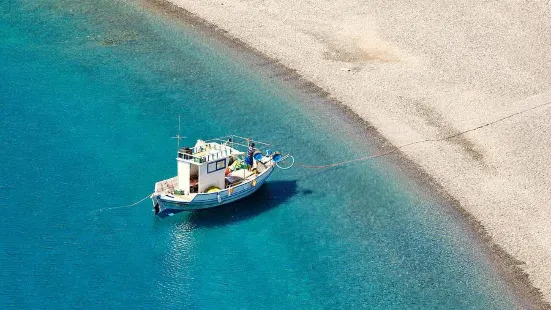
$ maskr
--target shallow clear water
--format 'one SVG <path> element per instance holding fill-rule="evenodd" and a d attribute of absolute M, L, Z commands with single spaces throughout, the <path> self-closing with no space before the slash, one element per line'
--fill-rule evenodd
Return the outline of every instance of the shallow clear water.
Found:
<path fill-rule="evenodd" d="M 454 211 L 427 194 L 425 190 L 383 159 L 322 171 L 295 169 L 277 172 L 252 198 L 225 207 L 159 220 L 153 216 L 149 200 L 130 208 L 112 208 L 134 202 L 151 192 L 154 182 L 175 175 L 175 141 L 169 138 L 177 133 L 177 114 L 182 114 L 183 132 L 189 145 L 197 139 L 234 133 L 273 142 L 305 164 L 326 164 L 376 152 L 367 136 L 335 108 L 325 106 L 317 99 L 278 82 L 278 76 L 248 63 L 246 58 L 176 21 L 164 19 L 136 5 L 110 1 L 1 1 L 0 137 L 1 251 L 0 308 L 153 308 L 371 308 L 457 308 L 502 309 L 518 307 L 516 298 L 491 264 L 480 245 Z"/>

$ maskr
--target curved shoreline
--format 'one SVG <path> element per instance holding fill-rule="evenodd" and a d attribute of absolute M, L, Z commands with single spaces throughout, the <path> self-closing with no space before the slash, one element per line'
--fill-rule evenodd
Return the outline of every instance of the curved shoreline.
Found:
<path fill-rule="evenodd" d="M 385 150 L 396 145 L 385 137 L 377 128 L 360 115 L 351 107 L 333 97 L 331 93 L 304 77 L 296 70 L 290 68 L 276 59 L 251 46 L 218 26 L 183 8 L 172 3 L 168 0 L 146 0 L 144 4 L 147 8 L 166 17 L 182 22 L 186 25 L 195 27 L 201 32 L 214 37 L 224 45 L 234 50 L 245 54 L 254 66 L 263 67 L 272 72 L 276 72 L 278 77 L 302 92 L 322 98 L 334 105 L 356 124 L 361 124 L 362 128 L 369 136 L 375 140 L 378 147 Z M 532 284 L 528 273 L 520 267 L 523 263 L 509 254 L 494 239 L 479 219 L 463 206 L 460 198 L 455 197 L 433 176 L 419 163 L 415 162 L 412 158 L 399 149 L 396 156 L 388 160 L 394 162 L 400 171 L 425 185 L 424 188 L 432 189 L 445 204 L 450 206 L 459 214 L 478 236 L 485 246 L 492 260 L 501 272 L 528 307 L 532 306 L 543 309 L 551 309 L 551 305 L 546 301 L 542 292 Z"/>

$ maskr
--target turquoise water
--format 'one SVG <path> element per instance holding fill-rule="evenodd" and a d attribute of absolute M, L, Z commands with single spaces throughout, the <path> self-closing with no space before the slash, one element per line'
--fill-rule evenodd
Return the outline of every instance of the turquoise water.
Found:
<path fill-rule="evenodd" d="M 175 175 L 175 141 L 169 138 L 177 133 L 177 115 L 181 113 L 185 143 L 192 144 L 196 139 L 234 133 L 273 142 L 305 164 L 325 164 L 376 152 L 369 137 L 344 114 L 315 97 L 278 82 L 278 76 L 250 63 L 239 51 L 231 50 L 191 28 L 135 5 L 114 1 L 2 1 L 0 27 L 2 67 L 0 73 L 0 134 L 1 250 L 0 308 L 17 309 L 48 308 L 146 308 L 239 309 L 278 308 L 370 308 L 506 309 L 519 307 L 519 301 L 488 259 L 479 242 L 451 208 L 427 194 L 427 190 L 382 159 L 324 171 L 297 169 L 277 172 L 251 199 L 216 209 L 180 215 L 164 220 L 153 217 L 149 200 L 131 208 L 115 208 L 138 200 L 152 191 L 154 182 Z"/>

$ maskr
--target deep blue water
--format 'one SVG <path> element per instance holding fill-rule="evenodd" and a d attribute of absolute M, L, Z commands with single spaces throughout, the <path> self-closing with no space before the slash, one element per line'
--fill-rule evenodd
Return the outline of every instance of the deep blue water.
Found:
<path fill-rule="evenodd" d="M 400 173 L 392 163 L 382 159 L 324 171 L 297 169 L 276 172 L 265 186 L 250 199 L 225 207 L 159 220 L 152 215 L 150 200 L 129 208 L 112 208 L 133 203 L 151 192 L 155 181 L 176 175 L 175 159 L 177 115 L 181 113 L 185 143 L 193 144 L 195 140 L 233 133 L 273 142 L 305 164 L 326 164 L 376 152 L 371 140 L 351 118 L 312 96 L 278 81 L 278 76 L 248 62 L 245 57 L 192 28 L 131 3 L 102 0 L 64 1 L 26 1 L 0 0 L 0 60 L 0 134 L 1 250 L 0 309 L 55 308 L 185 308 L 200 309 L 242 308 L 370 308 L 505 309 L 519 307 L 517 299 L 490 261 L 472 232 L 449 206 L 428 194 L 421 184 Z"/>

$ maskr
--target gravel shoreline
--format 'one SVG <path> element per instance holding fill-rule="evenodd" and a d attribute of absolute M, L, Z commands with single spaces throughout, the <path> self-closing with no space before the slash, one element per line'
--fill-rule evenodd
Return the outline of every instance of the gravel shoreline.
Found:
<path fill-rule="evenodd" d="M 545 301 L 536 302 L 542 308 L 548 308 L 551 297 L 551 154 L 551 85 L 551 3 L 545 1 L 522 3 L 510 1 L 491 3 L 481 3 L 474 1 L 428 3 L 371 1 L 343 1 L 327 3 L 283 0 L 278 2 L 233 0 L 169 0 L 225 33 L 272 59 L 293 70 L 302 78 L 320 87 L 320 91 L 341 103 L 370 124 L 393 145 L 400 146 L 424 140 L 440 140 L 421 143 L 401 148 L 402 155 L 417 165 L 458 202 L 458 207 L 505 259 L 514 267 L 515 281 L 534 287 L 530 293 Z M 164 0 L 150 0 L 149 4 L 173 11 Z M 488 123 L 492 124 L 467 133 L 463 132 Z"/>

